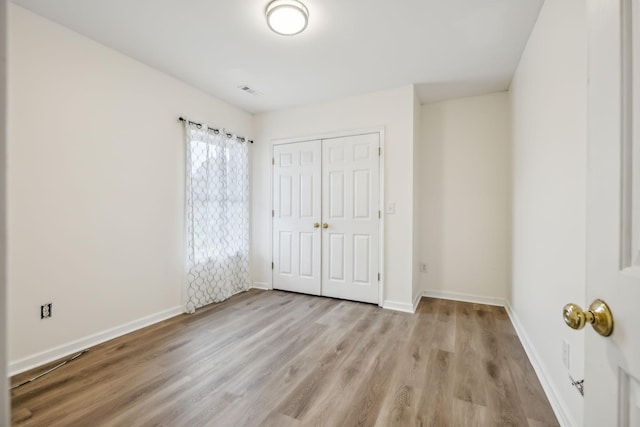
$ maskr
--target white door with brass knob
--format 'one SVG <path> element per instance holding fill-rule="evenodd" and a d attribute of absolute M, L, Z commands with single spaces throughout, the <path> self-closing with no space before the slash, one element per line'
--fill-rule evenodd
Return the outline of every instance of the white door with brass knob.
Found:
<path fill-rule="evenodd" d="M 321 217 L 320 195 L 321 189 L 321 140 L 274 146 L 273 152 L 273 256 L 273 272 L 272 277 L 274 288 L 316 295 L 321 294 L 321 231 L 320 227 Z"/>
<path fill-rule="evenodd" d="M 370 133 L 317 140 L 276 144 L 273 148 L 273 288 L 278 289 L 379 304 L 379 267 L 380 133 Z"/>
<path fill-rule="evenodd" d="M 379 134 L 366 134 L 361 135 L 323 140 L 323 180 L 322 207 L 323 226 L 322 245 L 322 295 L 365 302 L 378 303 L 379 299 L 378 263 L 379 189 Z"/>
<path fill-rule="evenodd" d="M 640 426 L 640 283 L 640 0 L 618 0 L 614 1 L 588 0 L 588 67 L 589 75 L 588 98 L 589 109 L 588 122 L 587 249 L 587 279 L 586 300 L 592 305 L 583 309 L 574 305 L 564 308 L 565 321 L 575 327 L 591 324 L 578 333 L 585 333 L 584 424 L 588 426 Z"/>

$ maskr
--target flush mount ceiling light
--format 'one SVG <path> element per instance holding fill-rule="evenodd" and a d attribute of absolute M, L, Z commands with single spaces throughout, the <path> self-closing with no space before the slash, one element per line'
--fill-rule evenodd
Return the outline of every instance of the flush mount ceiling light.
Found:
<path fill-rule="evenodd" d="M 267 6 L 265 13 L 268 27 L 277 34 L 290 36 L 301 33 L 307 26 L 309 13 L 305 5 L 299 1 L 295 0 L 273 0 Z"/>

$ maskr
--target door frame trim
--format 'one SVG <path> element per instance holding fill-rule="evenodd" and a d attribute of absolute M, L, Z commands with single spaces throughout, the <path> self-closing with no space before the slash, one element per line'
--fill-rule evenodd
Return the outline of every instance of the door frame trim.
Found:
<path fill-rule="evenodd" d="M 384 291 L 385 287 L 384 282 L 385 276 L 384 272 L 385 266 L 385 208 L 385 184 L 384 164 L 385 154 L 385 129 L 383 125 L 379 127 L 364 128 L 349 130 L 337 131 L 315 134 L 304 136 L 275 139 L 271 140 L 271 144 L 270 151 L 272 160 L 274 157 L 274 146 L 295 143 L 318 140 L 323 140 L 369 134 L 378 134 L 381 153 L 379 157 L 379 209 L 381 213 L 378 225 L 379 240 L 378 257 L 378 267 L 380 275 L 378 294 L 378 306 L 382 307 L 384 302 Z M 269 224 L 269 244 L 270 257 L 273 263 L 273 216 Z M 270 192 L 271 210 L 275 209 L 273 202 L 274 191 L 273 186 L 273 171 L 274 165 L 271 164 Z M 272 269 L 271 280 L 271 289 L 273 289 L 273 271 Z"/>

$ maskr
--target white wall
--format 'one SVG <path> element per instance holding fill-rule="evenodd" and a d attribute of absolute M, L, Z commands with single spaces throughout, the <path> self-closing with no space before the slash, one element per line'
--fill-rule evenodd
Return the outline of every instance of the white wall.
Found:
<path fill-rule="evenodd" d="M 177 116 L 185 115 L 252 136 L 252 116 L 67 29 L 12 4 L 10 8 L 8 189 L 9 349 L 10 361 L 15 369 L 38 363 L 56 347 L 159 313 L 173 313 L 180 306 L 183 258 L 184 135 Z M 39 319 L 40 304 L 53 302 L 53 318 L 46 320 Z"/>
<path fill-rule="evenodd" d="M 413 211 L 413 248 L 412 277 L 413 281 L 412 288 L 413 305 L 416 307 L 423 292 L 420 279 L 419 265 L 421 250 L 421 238 L 424 218 L 421 211 L 423 207 L 421 192 L 420 172 L 422 169 L 422 162 L 421 115 L 422 107 L 416 90 L 414 90 L 413 102 L 414 106 L 413 111 Z"/>
<path fill-rule="evenodd" d="M 0 0 L 0 427 L 9 427 L 9 400 L 7 376 L 7 310 L 6 287 L 6 245 L 5 214 L 6 210 L 5 201 L 6 180 L 5 165 L 6 133 L 6 64 L 7 28 L 6 22 L 7 10 L 7 4 L 5 0 Z"/>
<path fill-rule="evenodd" d="M 562 359 L 562 340 L 566 339 L 571 345 L 571 375 L 577 379 L 583 378 L 584 333 L 577 333 L 564 325 L 561 315 L 562 306 L 568 302 L 585 303 L 586 131 L 586 103 L 587 75 L 585 2 L 578 0 L 546 0 L 513 80 L 510 92 L 512 108 L 513 158 L 513 266 L 511 307 L 535 353 L 544 378 L 549 382 L 550 397 L 565 408 L 570 425 L 582 425 L 582 398 L 570 384 Z"/>
<path fill-rule="evenodd" d="M 408 305 L 412 304 L 412 274 L 413 158 L 413 86 L 406 86 L 397 89 L 374 93 L 340 100 L 281 111 L 260 114 L 255 116 L 256 145 L 252 151 L 252 235 L 251 244 L 252 276 L 254 283 L 271 286 L 271 251 L 270 247 L 271 195 L 270 183 L 271 175 L 271 140 L 314 135 L 331 132 L 385 126 L 385 196 L 387 202 L 396 202 L 396 215 L 385 215 L 385 300 Z"/>
<path fill-rule="evenodd" d="M 418 179 L 417 199 L 420 204 L 421 229 L 419 235 L 420 247 L 416 262 L 427 262 L 429 272 L 420 274 L 421 288 L 430 295 L 439 295 L 501 303 L 506 298 L 509 285 L 510 242 L 510 161 L 509 106 L 507 92 L 447 101 L 422 106 L 422 145 L 419 153 L 420 167 L 416 172 Z"/>

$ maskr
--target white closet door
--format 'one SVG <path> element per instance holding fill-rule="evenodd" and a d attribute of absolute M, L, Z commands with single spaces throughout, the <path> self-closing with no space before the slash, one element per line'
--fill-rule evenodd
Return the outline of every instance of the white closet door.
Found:
<path fill-rule="evenodd" d="M 273 288 L 278 289 L 320 295 L 321 259 L 321 205 L 321 140 L 274 146 L 273 189 L 273 263 Z"/>
<path fill-rule="evenodd" d="M 323 222 L 322 237 L 322 295 L 365 302 L 378 303 L 379 297 L 378 265 L 379 249 L 378 231 L 379 227 L 379 134 L 362 135 L 322 140 L 322 218 Z"/>

